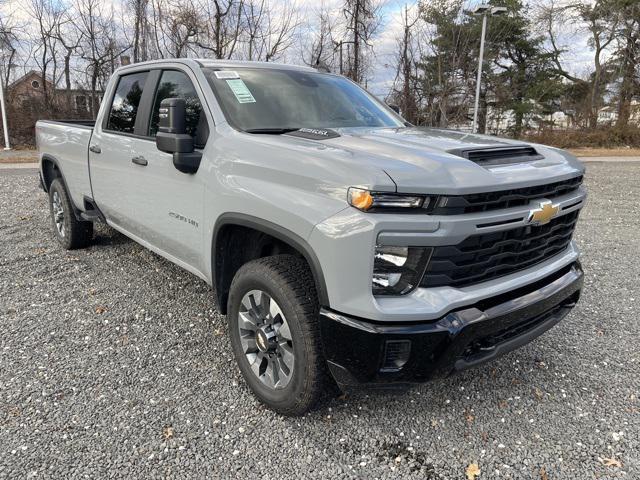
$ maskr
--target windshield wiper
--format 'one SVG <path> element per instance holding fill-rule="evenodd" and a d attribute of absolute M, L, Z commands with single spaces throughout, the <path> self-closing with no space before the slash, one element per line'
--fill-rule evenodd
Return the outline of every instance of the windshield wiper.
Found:
<path fill-rule="evenodd" d="M 299 128 L 253 128 L 244 130 L 244 132 L 252 134 L 270 134 L 277 135 L 284 134 L 299 130 Z"/>

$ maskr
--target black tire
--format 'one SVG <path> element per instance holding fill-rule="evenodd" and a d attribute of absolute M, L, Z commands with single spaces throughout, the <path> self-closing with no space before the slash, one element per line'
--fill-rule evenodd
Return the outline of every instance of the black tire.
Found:
<path fill-rule="evenodd" d="M 76 218 L 70 199 L 63 182 L 60 178 L 55 178 L 52 182 L 49 188 L 49 202 L 52 225 L 55 237 L 64 248 L 68 250 L 87 247 L 90 244 L 93 236 L 93 222 L 87 221 L 81 221 Z"/>
<path fill-rule="evenodd" d="M 259 400 L 271 409 L 281 414 L 291 416 L 303 415 L 315 406 L 330 382 L 326 364 L 322 351 L 319 328 L 319 305 L 313 277 L 305 261 L 292 255 L 278 255 L 252 261 L 242 266 L 233 278 L 228 301 L 228 313 L 227 317 L 231 341 L 234 353 L 242 374 L 247 383 Z M 267 386 L 252 369 L 250 362 L 243 348 L 240 336 L 239 319 L 243 298 L 254 290 L 266 292 L 270 298 L 276 302 L 285 318 L 289 328 L 294 361 L 288 382 L 284 387 L 277 389 Z"/>

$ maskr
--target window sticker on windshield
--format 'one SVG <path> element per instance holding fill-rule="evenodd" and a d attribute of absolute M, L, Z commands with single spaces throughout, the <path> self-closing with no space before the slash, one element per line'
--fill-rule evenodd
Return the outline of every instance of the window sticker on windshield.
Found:
<path fill-rule="evenodd" d="M 223 70 L 225 71 L 216 71 L 214 72 L 217 79 L 235 79 L 239 78 L 239 74 L 235 71 L 229 71 Z"/>
<path fill-rule="evenodd" d="M 249 90 L 245 84 L 242 79 L 235 79 L 231 80 L 225 80 L 231 89 L 235 96 L 238 102 L 242 104 L 245 103 L 255 103 L 256 101 L 252 94 Z"/>

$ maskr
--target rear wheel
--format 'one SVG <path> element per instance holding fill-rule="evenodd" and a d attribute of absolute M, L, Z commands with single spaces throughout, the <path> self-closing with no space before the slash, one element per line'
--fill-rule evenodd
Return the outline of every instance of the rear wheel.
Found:
<path fill-rule="evenodd" d="M 93 223 L 86 221 L 79 221 L 76 217 L 68 194 L 61 179 L 56 177 L 51 184 L 49 190 L 50 209 L 54 233 L 59 243 L 66 249 L 73 249 L 86 247 L 90 244 L 93 234 Z"/>
<path fill-rule="evenodd" d="M 241 267 L 235 276 L 230 289 L 228 312 L 229 331 L 235 356 L 246 382 L 261 402 L 279 413 L 287 415 L 302 415 L 317 403 L 329 380 L 320 342 L 318 320 L 318 302 L 312 275 L 304 261 L 292 255 L 279 255 L 252 261 Z"/>

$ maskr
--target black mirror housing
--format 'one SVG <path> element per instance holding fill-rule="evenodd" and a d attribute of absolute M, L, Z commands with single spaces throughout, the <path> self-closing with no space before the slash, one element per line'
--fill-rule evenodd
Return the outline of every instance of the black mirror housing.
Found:
<path fill-rule="evenodd" d="M 186 104 L 184 99 L 176 98 L 168 98 L 161 101 L 159 111 L 159 128 L 156 137 L 156 144 L 158 149 L 167 153 L 191 153 L 194 149 L 194 144 L 193 139 L 190 135 L 186 134 Z"/>
<path fill-rule="evenodd" d="M 201 161 L 202 155 L 200 152 L 194 152 L 190 153 L 173 153 L 173 161 L 174 167 L 178 170 L 183 173 L 195 173 L 198 169 Z"/>
<path fill-rule="evenodd" d="M 185 134 L 178 134 L 166 133 L 158 131 L 156 138 L 156 145 L 159 150 L 168 153 L 190 153 L 194 151 L 194 142 L 192 136 Z"/>
<path fill-rule="evenodd" d="M 159 109 L 159 132 L 175 134 L 182 134 L 186 133 L 186 103 L 184 99 L 176 98 L 167 98 L 161 101 Z"/>
<path fill-rule="evenodd" d="M 398 105 L 387 104 L 388 107 L 395 112 L 395 113 L 400 114 L 400 109 Z"/>
<path fill-rule="evenodd" d="M 173 161 L 175 168 L 184 173 L 195 173 L 198 169 L 200 162 L 202 156 L 200 152 L 194 152 L 194 140 L 192 136 L 186 133 L 186 104 L 184 99 L 176 98 L 168 98 L 161 101 L 159 111 L 159 128 L 156 137 L 156 145 L 159 150 L 164 152 L 173 154 Z"/>

